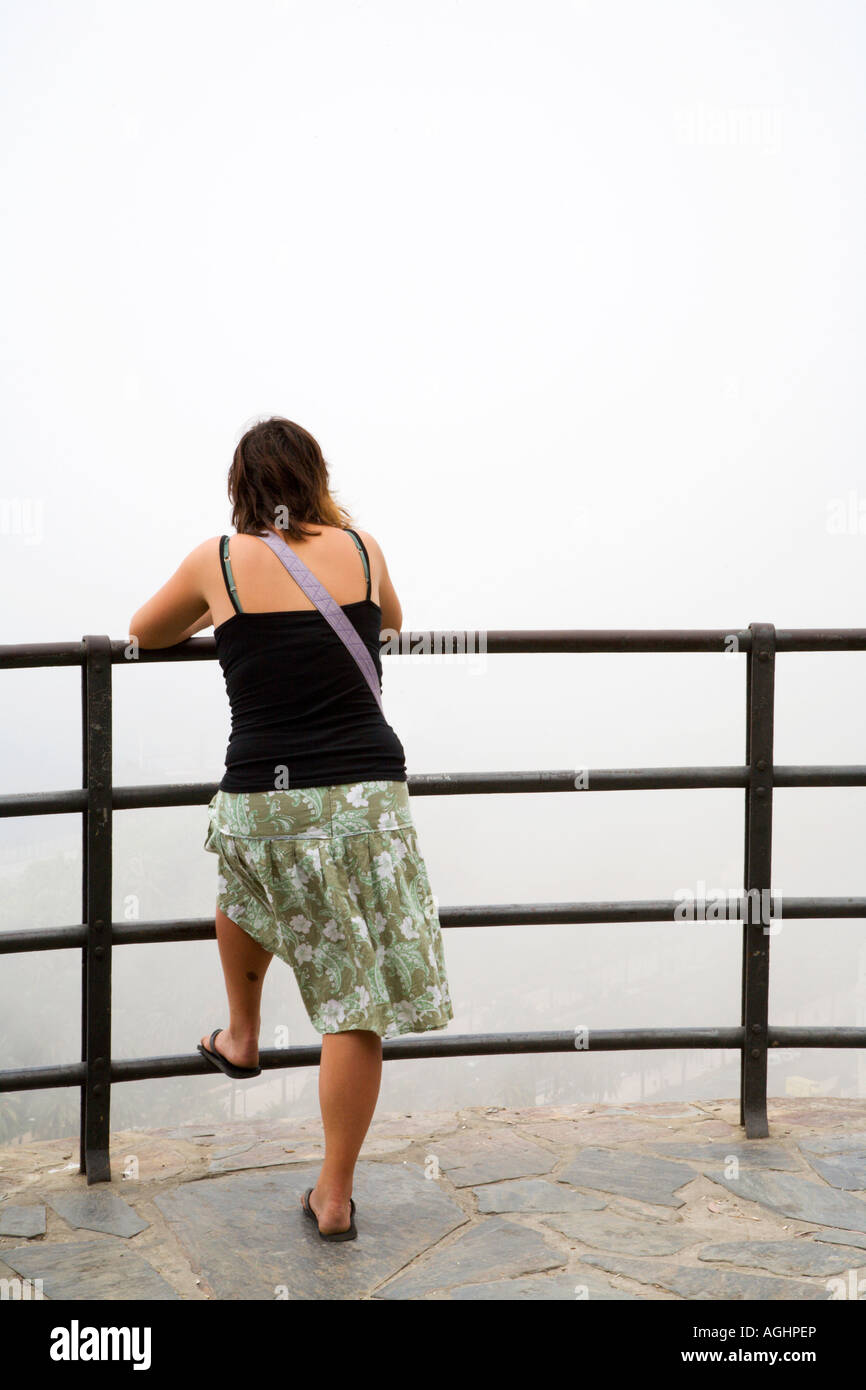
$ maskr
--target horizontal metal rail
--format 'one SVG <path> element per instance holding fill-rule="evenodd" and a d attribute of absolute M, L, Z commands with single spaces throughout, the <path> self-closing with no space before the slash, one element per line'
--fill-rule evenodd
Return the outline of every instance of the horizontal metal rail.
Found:
<path fill-rule="evenodd" d="M 743 898 L 727 899 L 722 917 L 683 916 L 683 904 L 672 900 L 467 905 L 439 908 L 442 928 L 665 921 L 688 926 L 719 926 L 734 920 L 743 934 L 742 1005 L 740 1026 L 429 1036 L 385 1041 L 385 1060 L 535 1053 L 669 1049 L 734 1049 L 741 1060 L 741 1120 L 749 1137 L 765 1136 L 768 1049 L 866 1046 L 866 1027 L 774 1027 L 768 1021 L 769 939 L 785 919 L 866 918 L 866 897 L 800 897 L 773 903 L 769 927 L 741 912 L 747 894 L 770 895 L 772 800 L 775 787 L 865 786 L 866 765 L 774 765 L 773 752 L 774 662 L 779 652 L 866 651 L 866 629 L 780 629 L 757 623 L 745 628 L 688 630 L 408 631 L 394 644 L 383 638 L 382 656 L 494 654 L 708 652 L 746 658 L 746 762 L 735 766 L 440 773 L 408 777 L 411 796 L 649 790 L 738 789 L 745 792 Z M 111 786 L 112 666 L 215 659 L 215 638 L 197 637 L 167 649 L 141 650 L 128 640 L 89 635 L 80 642 L 0 645 L 0 670 L 77 665 L 82 671 L 83 787 L 0 796 L 0 817 L 77 813 L 83 817 L 82 923 L 0 932 L 0 954 L 75 948 L 82 951 L 82 1061 L 68 1064 L 0 1070 L 0 1092 L 78 1086 L 82 1097 L 80 1166 L 89 1183 L 109 1179 L 108 1149 L 110 1087 L 119 1082 L 214 1072 L 199 1055 L 111 1059 L 111 956 L 115 946 L 214 938 L 214 918 L 114 923 L 110 920 L 113 811 L 206 804 L 218 789 L 218 783 Z M 319 1064 L 320 1045 L 262 1050 L 262 1071 Z"/>
<path fill-rule="evenodd" d="M 748 654 L 752 648 L 752 628 L 730 628 L 724 629 L 677 630 L 634 629 L 546 630 L 406 630 L 400 634 L 400 651 L 391 650 L 386 639 L 382 644 L 383 656 L 426 656 L 422 643 L 447 651 L 468 634 L 483 636 L 485 651 L 492 654 L 509 653 L 713 652 Z M 866 629 L 775 629 L 776 652 L 819 651 L 866 651 Z M 81 666 L 83 659 L 82 642 L 34 643 L 0 645 L 0 670 L 43 666 Z M 139 649 L 134 659 L 130 655 L 130 638 L 110 640 L 110 658 L 113 665 L 214 659 L 216 652 L 215 637 L 203 635 L 165 649 Z"/>
<path fill-rule="evenodd" d="M 743 1047 L 743 1027 L 718 1028 L 677 1028 L 663 1029 L 585 1030 L 577 1044 L 574 1032 L 533 1032 L 513 1034 L 446 1035 L 435 1037 L 383 1042 L 384 1060 L 403 1060 L 412 1058 L 586 1051 L 590 1052 L 703 1049 L 738 1050 Z M 211 1065 L 198 1055 L 182 1055 L 113 1060 L 110 1073 L 111 1084 L 186 1075 L 214 1075 Z M 770 1048 L 866 1048 L 866 1027 L 813 1027 L 770 1027 L 769 1042 Z M 0 1091 L 27 1090 L 81 1085 L 86 1075 L 84 1062 L 46 1067 L 0 1071 Z M 261 1049 L 258 1062 L 263 1071 L 319 1065 L 321 1045 L 306 1045 L 281 1049 Z"/>
<path fill-rule="evenodd" d="M 683 927 L 699 925 L 718 927 L 726 921 L 744 922 L 742 905 L 733 900 L 726 904 L 726 914 L 723 918 L 682 917 L 682 905 L 675 900 L 639 900 L 618 902 L 497 904 L 439 907 L 438 914 L 442 929 L 535 925 L 668 922 Z M 111 923 L 110 939 L 114 946 L 215 939 L 215 923 L 209 918 Z M 774 911 L 771 920 L 778 931 L 785 920 L 866 918 L 866 897 L 797 897 L 783 900 L 781 911 Z M 87 943 L 86 926 L 74 926 L 13 930 L 0 932 L 0 954 L 79 948 Z"/>
<path fill-rule="evenodd" d="M 749 769 L 745 766 L 580 770 L 586 784 L 576 789 L 575 782 L 578 770 L 418 774 L 407 777 L 410 796 L 542 793 L 743 788 L 749 786 Z M 113 787 L 110 794 L 112 810 L 124 810 L 207 804 L 218 789 L 219 783 L 195 783 L 191 784 L 147 784 Z M 88 793 L 81 789 L 0 795 L 0 818 L 85 811 Z M 811 787 L 866 786 L 866 765 L 775 766 L 773 779 L 776 787 Z"/>

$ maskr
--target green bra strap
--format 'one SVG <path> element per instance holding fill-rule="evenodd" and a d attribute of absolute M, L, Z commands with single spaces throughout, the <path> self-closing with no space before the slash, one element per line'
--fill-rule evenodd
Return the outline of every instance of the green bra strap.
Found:
<path fill-rule="evenodd" d="M 222 540 L 222 551 L 221 556 L 223 564 L 224 575 L 229 593 L 238 614 L 243 611 L 239 601 L 235 584 L 229 556 L 229 536 L 224 536 Z"/>
<path fill-rule="evenodd" d="M 352 537 L 361 556 L 364 568 L 367 585 L 369 590 L 370 584 L 370 575 L 367 555 L 364 547 L 359 538 L 350 528 L 347 533 Z"/>

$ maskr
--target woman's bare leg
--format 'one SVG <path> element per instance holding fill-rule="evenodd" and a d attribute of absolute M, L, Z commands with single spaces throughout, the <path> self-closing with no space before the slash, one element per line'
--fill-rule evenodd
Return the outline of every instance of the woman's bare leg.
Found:
<path fill-rule="evenodd" d="M 260 1027 L 260 1003 L 264 977 L 273 956 L 217 907 L 216 912 L 216 931 L 229 1006 L 229 1026 L 217 1034 L 215 1045 L 218 1051 L 236 1066 L 258 1066 L 258 1043 Z M 204 1046 L 209 1046 L 209 1032 L 201 1040 Z"/>
<path fill-rule="evenodd" d="M 364 1030 L 351 1030 L 343 1032 L 323 1035 L 319 1079 L 319 1095 L 325 1138 L 325 1157 L 316 1185 L 309 1200 L 323 1234 L 346 1230 L 350 1223 L 350 1208 L 355 1164 L 374 1113 L 380 1086 L 382 1062 L 382 1043 L 379 1034 Z"/>

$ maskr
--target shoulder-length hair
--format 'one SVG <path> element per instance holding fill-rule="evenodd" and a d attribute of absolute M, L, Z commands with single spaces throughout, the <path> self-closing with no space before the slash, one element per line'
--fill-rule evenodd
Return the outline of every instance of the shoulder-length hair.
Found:
<path fill-rule="evenodd" d="M 251 426 L 238 442 L 228 474 L 228 495 L 232 505 L 232 523 L 239 534 L 256 534 L 267 528 L 276 529 L 295 541 L 321 532 L 312 529 L 317 523 L 345 529 L 353 524 L 351 515 L 336 502 L 330 490 L 328 467 L 317 440 L 300 425 L 282 417 L 271 417 Z"/>

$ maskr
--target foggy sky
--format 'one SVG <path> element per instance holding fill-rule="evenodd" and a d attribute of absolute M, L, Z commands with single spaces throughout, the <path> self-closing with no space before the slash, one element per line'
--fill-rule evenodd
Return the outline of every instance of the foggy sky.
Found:
<path fill-rule="evenodd" d="M 408 629 L 862 626 L 866 498 L 863 381 L 866 108 L 863 6 L 764 0 L 543 4 L 496 0 L 287 3 L 4 3 L 0 47 L 3 333 L 0 512 L 4 643 L 126 636 L 126 622 L 203 539 L 231 529 L 225 479 L 237 439 L 255 418 L 287 414 L 320 440 L 338 497 L 383 546 Z M 718 655 L 489 656 L 482 668 L 386 657 L 383 700 L 414 772 L 740 764 L 744 759 L 745 659 Z M 730 888 L 742 879 L 742 792 L 686 792 L 417 799 L 415 819 L 439 904 L 668 897 L 701 879 Z M 738 1023 L 740 928 L 690 938 L 681 977 L 650 971 L 634 997 L 614 984 L 593 1013 L 606 951 L 662 959 L 683 929 L 650 924 L 446 932 L 456 1031 Z M 116 782 L 219 781 L 229 729 L 220 668 L 211 663 L 114 670 Z M 187 1050 L 226 1006 L 211 942 L 117 963 L 119 1055 Z M 216 862 L 202 851 L 204 807 L 115 814 L 115 918 L 135 891 L 145 918 L 212 912 Z M 778 657 L 775 756 L 780 763 L 862 763 L 866 662 L 851 653 Z M 773 881 L 783 895 L 862 893 L 863 789 L 777 791 Z M 80 785 L 79 672 L 2 672 L 4 793 Z M 773 945 L 773 1021 L 786 1022 L 818 1000 L 848 1025 L 866 1018 L 866 959 L 861 922 L 793 923 Z M 0 864 L 39 865 L 80 844 L 77 816 L 3 821 Z M 179 950 L 203 972 L 189 1011 L 127 1021 Z M 54 1020 L 50 1060 L 74 1060 L 77 1046 L 77 961 L 50 954 L 50 968 L 68 972 L 68 1004 Z M 271 1018 L 305 1023 L 292 977 L 275 962 L 265 990 Z M 2 924 L 45 925 L 32 899 L 3 872 Z M 841 1055 L 799 1053 L 788 1070 L 830 1083 Z M 5 997 L 19 1000 L 35 958 L 5 959 Z M 838 1005 L 812 975 L 815 953 L 838 960 Z M 38 1012 L 14 1025 L 26 1058 L 46 1026 Z M 52 920 L 71 925 L 81 910 L 74 874 Z M 442 1097 L 457 1095 L 463 1062 L 438 1063 Z M 151 856 L 135 889 L 134 856 Z M 560 1000 L 528 997 L 556 983 Z"/>

